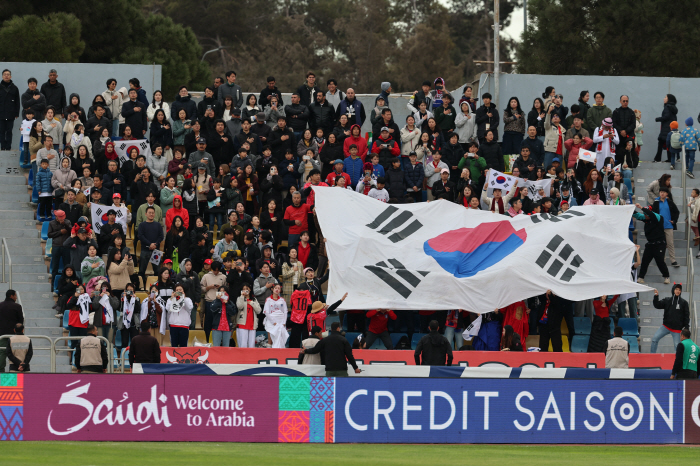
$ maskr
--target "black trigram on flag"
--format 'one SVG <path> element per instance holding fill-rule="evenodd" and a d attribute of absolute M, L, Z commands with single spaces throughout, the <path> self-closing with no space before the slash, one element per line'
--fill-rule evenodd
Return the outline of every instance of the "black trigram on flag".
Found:
<path fill-rule="evenodd" d="M 563 238 L 556 234 L 549 243 L 544 251 L 540 255 L 536 262 L 536 264 L 546 271 L 551 276 L 556 278 L 564 268 L 564 271 L 558 278 L 563 281 L 568 282 L 573 278 L 576 273 L 578 267 L 584 262 L 579 255 L 575 254 L 574 250 L 569 244 L 565 243 Z M 552 257 L 555 260 L 551 261 Z M 563 247 L 560 247 L 563 243 Z"/>
<path fill-rule="evenodd" d="M 389 265 L 382 261 L 373 266 L 369 265 L 365 267 L 392 288 L 404 298 L 407 299 L 416 288 L 421 283 L 421 279 L 430 273 L 426 271 L 417 271 L 418 275 L 409 271 L 396 259 L 388 259 Z"/>
<path fill-rule="evenodd" d="M 117 209 L 116 212 L 116 217 L 120 219 L 121 218 L 123 217 L 122 211 L 121 209 Z"/>
<path fill-rule="evenodd" d="M 538 214 L 531 215 L 530 217 L 533 223 L 539 223 L 545 220 L 553 222 L 559 222 L 571 218 L 585 216 L 585 214 L 578 211 L 568 210 L 567 212 L 558 216 L 546 213 Z"/>
<path fill-rule="evenodd" d="M 146 141 L 142 141 L 139 145 L 140 146 L 142 151 L 146 150 L 148 143 Z"/>
<path fill-rule="evenodd" d="M 398 208 L 394 206 L 388 206 L 385 210 L 374 219 L 374 221 L 366 225 L 370 229 L 374 230 L 383 235 L 392 234 L 387 238 L 394 243 L 400 242 L 416 232 L 423 226 L 418 220 L 414 220 L 406 225 L 403 229 L 399 230 L 402 227 L 414 216 L 410 211 L 403 210 L 399 212 Z M 382 228 L 378 228 L 383 224 Z"/>

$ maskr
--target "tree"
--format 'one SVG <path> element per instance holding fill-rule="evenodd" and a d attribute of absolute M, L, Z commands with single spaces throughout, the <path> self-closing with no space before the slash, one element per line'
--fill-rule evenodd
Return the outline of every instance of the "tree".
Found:
<path fill-rule="evenodd" d="M 4 22 L 0 30 L 0 60 L 6 61 L 53 62 L 77 62 L 85 48 L 85 43 L 81 39 L 81 23 L 74 15 L 65 13 L 53 13 L 43 18 L 35 15 L 16 16 Z"/>
<path fill-rule="evenodd" d="M 528 3 L 531 22 L 517 51 L 518 72 L 546 74 L 577 74 L 635 76 L 663 76 L 696 77 L 700 72 L 700 48 L 684 44 L 697 44 L 700 40 L 700 30 L 695 26 L 700 20 L 700 11 L 692 6 L 666 0 L 655 0 L 603 2 L 595 0 L 570 0 L 564 3 L 554 0 L 532 0 Z"/>
<path fill-rule="evenodd" d="M 162 65 L 162 91 L 166 100 L 176 98 L 178 87 L 182 85 L 199 89 L 203 88 L 211 83 L 210 70 L 207 64 L 201 62 L 202 51 L 191 29 L 175 24 L 172 19 L 156 14 L 148 17 L 143 25 L 142 34 L 139 35 L 137 44 L 127 48 L 115 61 L 127 63 L 158 64 Z"/>

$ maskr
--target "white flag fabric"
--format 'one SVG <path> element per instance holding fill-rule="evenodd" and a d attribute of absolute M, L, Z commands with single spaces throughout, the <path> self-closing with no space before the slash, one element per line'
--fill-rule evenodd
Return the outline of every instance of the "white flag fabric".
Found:
<path fill-rule="evenodd" d="M 484 313 L 551 290 L 559 296 L 576 301 L 607 295 L 651 290 L 629 280 L 629 266 L 636 248 L 628 237 L 628 228 L 634 206 L 595 206 L 573 207 L 559 217 L 547 214 L 521 215 L 511 218 L 486 211 L 474 211 L 444 200 L 427 203 L 388 205 L 347 190 L 328 187 L 314 187 L 317 216 L 324 234 L 330 265 L 329 302 L 337 301 L 348 291 L 348 297 L 341 305 L 341 309 L 441 310 L 458 309 Z M 338 212 L 343 213 L 343 221 L 338 220 Z"/>
<path fill-rule="evenodd" d="M 158 266 L 162 257 L 163 253 L 162 251 L 155 249 L 154 249 L 151 255 L 149 262 L 153 264 L 154 266 Z"/>
<path fill-rule="evenodd" d="M 115 142 L 115 150 L 119 157 L 120 162 L 123 163 L 129 160 L 129 153 L 131 148 L 135 146 L 138 151 L 139 155 L 147 156 L 151 154 L 151 150 L 150 145 L 146 139 L 142 139 L 138 140 L 129 140 L 125 141 L 121 140 Z"/>
<path fill-rule="evenodd" d="M 477 336 L 480 330 L 481 325 L 482 321 L 482 317 L 480 314 L 465 330 L 462 335 L 465 341 L 471 341 L 473 337 Z"/>
<path fill-rule="evenodd" d="M 487 193 L 487 197 L 493 197 L 493 189 L 497 188 L 502 190 L 503 197 L 514 188 L 526 188 L 528 191 L 528 197 L 533 200 L 538 200 L 544 197 L 550 196 L 551 183 L 552 179 L 548 178 L 543 180 L 535 181 L 528 180 L 523 178 L 519 178 L 491 169 L 487 181 L 488 188 Z M 544 196 L 539 194 L 540 188 L 545 192 Z M 488 207 L 485 203 L 481 206 L 486 209 Z M 514 184 L 517 179 L 517 186 Z"/>
<path fill-rule="evenodd" d="M 596 155 L 597 154 L 593 151 L 586 150 L 584 149 L 580 149 L 579 152 L 579 159 L 593 163 L 595 163 Z"/>
<path fill-rule="evenodd" d="M 114 210 L 116 214 L 116 223 L 121 224 L 124 232 L 126 233 L 128 229 L 127 226 L 128 209 L 124 206 L 118 208 L 114 206 L 108 206 L 91 203 L 91 213 L 93 225 L 93 229 L 97 235 L 101 232 L 101 226 L 108 223 L 107 212 L 110 210 Z"/>
<path fill-rule="evenodd" d="M 542 180 L 532 181 L 529 180 L 525 181 L 524 185 L 528 190 L 528 197 L 533 200 L 536 201 L 540 200 L 543 197 L 551 197 L 551 188 L 552 178 L 547 178 Z M 544 193 L 544 195 L 539 194 L 541 189 Z"/>

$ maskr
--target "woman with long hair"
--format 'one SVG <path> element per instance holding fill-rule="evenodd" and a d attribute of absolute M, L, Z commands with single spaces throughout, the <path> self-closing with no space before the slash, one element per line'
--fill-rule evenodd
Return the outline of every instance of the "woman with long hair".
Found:
<path fill-rule="evenodd" d="M 166 304 L 164 300 L 158 296 L 158 290 L 157 286 L 153 285 L 150 288 L 148 297 L 141 303 L 140 321 L 148 320 L 151 328 L 151 335 L 158 339 L 159 343 L 162 343 L 164 331 L 161 334 L 161 323 L 164 318 L 165 306 Z"/>
<path fill-rule="evenodd" d="M 135 293 L 135 287 L 132 283 L 128 283 L 125 287 L 125 291 L 120 296 L 120 314 L 117 323 L 117 328 L 121 334 L 121 348 L 125 348 L 129 346 L 132 338 L 138 335 L 140 330 L 141 316 L 141 305 L 140 300 Z"/>
<path fill-rule="evenodd" d="M 288 315 L 288 309 L 285 301 L 281 296 L 281 285 L 275 284 L 272 288 L 272 295 L 267 298 L 263 311 L 265 318 L 264 322 L 265 328 L 272 340 L 272 348 L 284 348 L 289 336 L 286 328 L 286 324 Z"/>
<path fill-rule="evenodd" d="M 116 297 L 121 297 L 122 293 L 126 288 L 126 285 L 130 283 L 130 276 L 135 273 L 133 259 L 131 255 L 123 255 L 120 249 L 114 248 L 108 253 L 106 269 L 109 280 L 112 287 L 112 295 Z"/>
<path fill-rule="evenodd" d="M 306 129 L 303 133 L 302 136 L 297 145 L 297 157 L 300 158 L 304 157 L 307 153 L 307 150 L 313 150 L 313 157 L 317 162 L 319 159 L 319 152 L 318 145 L 310 129 Z"/>
<path fill-rule="evenodd" d="M 601 201 L 605 204 L 606 202 L 605 189 L 602 177 L 597 169 L 593 169 L 589 171 L 589 172 L 585 182 L 583 184 L 583 188 L 580 194 L 580 200 L 579 205 L 583 205 L 584 203 L 589 197 L 591 190 L 595 188 L 597 191 Z"/>
<path fill-rule="evenodd" d="M 542 99 L 538 97 L 534 99 L 532 108 L 528 114 L 527 119 L 528 129 L 531 125 L 535 127 L 537 131 L 537 137 L 540 141 L 544 142 L 544 134 L 545 136 L 544 124 L 546 116 L 544 109 L 544 103 Z"/>
<path fill-rule="evenodd" d="M 526 117 L 520 105 L 518 98 L 514 96 L 510 98 L 508 106 L 503 113 L 504 129 L 502 148 L 503 154 L 520 154 L 520 148 L 526 129 Z"/>
<path fill-rule="evenodd" d="M 243 108 L 241 114 L 241 119 L 242 121 L 246 120 L 251 122 L 251 124 L 255 124 L 256 120 L 257 113 L 264 111 L 257 103 L 257 97 L 253 94 L 249 94 L 246 99 L 246 104 Z"/>
<path fill-rule="evenodd" d="M 32 123 L 30 131 L 30 136 L 28 145 L 32 167 L 35 173 L 37 173 L 36 155 L 39 150 L 44 147 L 45 139 L 48 134 L 44 131 L 42 121 L 37 120 Z M 40 116 L 37 116 L 38 119 Z"/>
<path fill-rule="evenodd" d="M 171 114 L 169 104 L 163 100 L 163 95 L 161 90 L 156 90 L 153 94 L 152 102 L 147 108 L 147 117 L 148 121 L 153 121 L 157 110 L 162 110 L 166 117 Z"/>
<path fill-rule="evenodd" d="M 154 285 L 158 290 L 158 296 L 165 300 L 169 298 L 172 294 L 175 288 L 175 282 L 173 281 L 174 273 L 170 269 L 166 268 L 162 268 L 158 273 L 158 281 Z"/>
<path fill-rule="evenodd" d="M 293 292 L 297 289 L 298 285 L 304 282 L 303 265 L 298 259 L 298 252 L 296 248 L 292 247 L 288 252 L 287 260 L 283 262 L 282 267 L 283 296 L 288 303 Z"/>
<path fill-rule="evenodd" d="M 473 190 L 471 185 L 466 185 L 457 195 L 456 203 L 465 207 L 465 208 L 469 208 L 470 200 L 474 195 Z"/>
<path fill-rule="evenodd" d="M 172 294 L 167 301 L 166 305 L 167 317 L 167 321 L 170 331 L 171 347 L 188 347 L 189 329 L 191 323 L 191 313 L 193 306 L 191 299 L 186 296 L 184 287 L 179 283 L 173 290 Z M 161 333 L 164 333 L 162 328 L 163 323 L 161 320 Z"/>
<path fill-rule="evenodd" d="M 506 325 L 504 328 L 504 335 L 502 339 L 502 351 L 517 351 L 522 352 L 523 348 L 520 336 L 516 333 L 511 325 Z"/>
<path fill-rule="evenodd" d="M 179 263 L 183 258 L 189 257 L 190 253 L 190 236 L 184 224 L 182 217 L 178 215 L 174 217 L 169 231 L 166 233 L 165 244 L 164 258 L 172 260 L 174 265 Z"/>
<path fill-rule="evenodd" d="M 212 334 L 213 347 L 229 347 L 236 312 L 233 302 L 229 298 L 227 286 L 220 286 L 217 291 L 216 296 L 211 306 L 211 311 L 213 315 Z"/>
<path fill-rule="evenodd" d="M 261 312 L 261 308 L 257 300 L 254 296 L 251 286 L 246 282 L 241 288 L 241 294 L 236 301 L 237 312 L 236 322 L 237 326 L 236 330 L 237 342 L 239 348 L 254 348 L 255 344 L 256 330 L 258 326 L 258 316 Z"/>
<path fill-rule="evenodd" d="M 238 177 L 238 185 L 241 190 L 242 195 L 245 202 L 245 212 L 252 216 L 257 214 L 259 209 L 258 202 L 258 195 L 260 190 L 258 182 L 258 178 L 254 173 L 252 165 L 246 165 L 241 176 Z"/>
<path fill-rule="evenodd" d="M 431 149 L 433 153 L 441 150 L 445 143 L 442 131 L 440 127 L 436 122 L 435 118 L 432 117 L 427 119 L 427 128 L 426 132 L 430 135 L 430 143 Z"/>

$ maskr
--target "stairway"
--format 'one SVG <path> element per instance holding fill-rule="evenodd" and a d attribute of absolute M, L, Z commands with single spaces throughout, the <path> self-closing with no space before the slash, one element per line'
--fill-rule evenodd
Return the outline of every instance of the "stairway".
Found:
<path fill-rule="evenodd" d="M 645 279 L 645 285 L 658 289 L 660 298 L 671 296 L 671 288 L 674 282 L 683 284 L 683 290 L 682 297 L 688 301 L 687 275 L 688 271 L 687 256 L 686 224 L 687 200 L 693 188 L 700 186 L 698 181 L 687 178 L 686 193 L 682 193 L 681 182 L 681 177 L 686 175 L 681 169 L 681 163 L 676 164 L 676 170 L 670 170 L 670 165 L 664 162 L 656 163 L 644 160 L 634 171 L 635 190 L 634 201 L 643 206 L 647 205 L 646 187 L 653 181 L 660 178 L 664 173 L 671 174 L 672 196 L 680 212 L 677 229 L 674 233 L 675 254 L 680 267 L 670 267 L 670 258 L 666 260 L 670 275 L 670 285 L 664 284 L 662 275 L 653 261 L 649 267 Z M 640 327 L 640 352 L 649 353 L 653 335 L 662 324 L 663 318 L 663 310 L 653 308 L 653 302 L 654 292 L 639 293 Z M 673 341 L 670 335 L 665 337 L 660 341 L 657 349 L 657 353 L 675 353 Z M 639 254 L 643 254 L 646 241 L 642 222 L 636 220 L 637 236 L 636 242 L 641 246 Z M 700 271 L 696 270 L 694 279 L 695 289 L 699 291 L 700 279 L 698 275 Z M 693 314 L 693 303 L 689 303 L 691 308 L 691 319 Z"/>
<path fill-rule="evenodd" d="M 52 307 L 55 302 L 53 298 L 48 268 L 44 258 L 44 249 L 35 219 L 36 208 L 30 204 L 31 190 L 27 183 L 28 170 L 18 169 L 19 155 L 17 151 L 0 151 L 0 236 L 6 239 L 12 264 L 11 269 L 7 256 L 5 264 L 5 281 L 0 284 L 0 295 L 3 299 L 9 287 L 9 274 L 12 273 L 12 286 L 18 293 L 25 314 L 25 335 L 42 335 L 54 339 L 64 335 L 61 320 L 55 317 L 56 312 Z M 50 356 L 48 340 L 33 339 L 34 354 L 31 364 L 31 372 L 50 372 Z M 57 372 L 70 373 L 71 369 L 67 352 L 61 352 L 57 357 Z"/>

